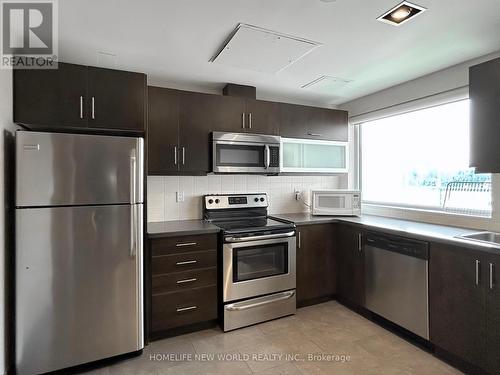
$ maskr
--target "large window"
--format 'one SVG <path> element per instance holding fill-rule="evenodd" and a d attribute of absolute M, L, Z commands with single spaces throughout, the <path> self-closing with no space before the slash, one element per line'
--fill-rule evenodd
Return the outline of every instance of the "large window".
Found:
<path fill-rule="evenodd" d="M 473 169 L 469 168 L 469 100 L 465 100 L 364 123 L 361 126 L 361 180 L 364 202 L 392 206 L 417 208 L 481 216 L 491 216 L 491 176 L 487 174 L 475 174 Z"/>

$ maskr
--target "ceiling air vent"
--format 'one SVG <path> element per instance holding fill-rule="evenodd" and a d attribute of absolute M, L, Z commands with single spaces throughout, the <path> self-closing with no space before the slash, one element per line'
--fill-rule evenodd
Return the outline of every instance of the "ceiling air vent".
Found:
<path fill-rule="evenodd" d="M 239 24 L 223 47 L 211 61 L 216 63 L 266 73 L 277 73 L 296 62 L 322 44 L 308 40 L 245 24 Z"/>
<path fill-rule="evenodd" d="M 324 75 L 300 87 L 303 89 L 309 89 L 317 92 L 329 94 L 335 94 L 341 89 L 353 81 L 345 79 L 331 76 Z"/>

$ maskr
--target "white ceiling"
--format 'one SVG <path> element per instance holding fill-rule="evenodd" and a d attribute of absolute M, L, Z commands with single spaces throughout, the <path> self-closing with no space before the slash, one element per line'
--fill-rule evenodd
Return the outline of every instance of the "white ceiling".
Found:
<path fill-rule="evenodd" d="M 377 17 L 398 3 L 398 0 L 340 0 L 328 3 L 315 0 L 60 0 L 59 5 L 59 54 L 62 61 L 84 64 L 108 66 L 114 63 L 116 68 L 140 71 L 148 74 L 149 84 L 218 93 L 226 82 L 256 86 L 258 98 L 315 104 L 322 106 L 336 105 L 427 74 L 470 59 L 500 50 L 500 0 L 416 0 L 415 3 L 428 8 L 427 12 L 399 28 L 376 21 Z M 291 66 L 276 74 L 261 73 L 209 62 L 240 22 L 319 42 L 323 44 Z M 337 77 L 353 81 L 331 93 L 317 92 L 299 87 L 323 75 Z M 98 52 L 114 54 L 117 58 L 107 56 L 99 58 Z"/>

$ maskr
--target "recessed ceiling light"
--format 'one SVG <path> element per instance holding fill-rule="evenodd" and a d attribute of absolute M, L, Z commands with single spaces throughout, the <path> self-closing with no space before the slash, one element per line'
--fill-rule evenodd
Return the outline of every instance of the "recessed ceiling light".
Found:
<path fill-rule="evenodd" d="M 403 2 L 397 5 L 385 13 L 381 16 L 376 19 L 380 21 L 389 24 L 396 26 L 399 26 L 411 19 L 427 10 L 427 9 L 421 6 L 411 3 L 407 1 L 403 1 Z"/>

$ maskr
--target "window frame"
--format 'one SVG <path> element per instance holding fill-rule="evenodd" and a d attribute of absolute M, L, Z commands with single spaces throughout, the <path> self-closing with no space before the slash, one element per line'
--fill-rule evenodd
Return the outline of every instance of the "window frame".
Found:
<path fill-rule="evenodd" d="M 429 221 L 436 221 L 432 219 L 435 218 L 440 222 L 440 218 L 446 218 L 445 220 L 456 217 L 459 221 L 463 219 L 471 219 L 479 221 L 478 225 L 484 225 L 485 222 L 489 223 L 494 217 L 494 182 L 493 174 L 491 174 L 491 184 L 492 188 L 490 192 L 492 202 L 491 209 L 487 215 L 482 215 L 452 212 L 446 210 L 438 206 L 429 206 L 425 205 L 419 206 L 403 203 L 388 203 L 365 200 L 363 194 L 361 194 L 361 203 L 363 212 L 371 214 L 384 216 L 403 217 L 414 214 L 418 217 L 422 216 L 428 216 Z M 356 175 L 354 179 L 355 185 L 361 192 L 363 188 L 363 157 L 362 152 L 363 132 L 361 128 L 364 124 L 374 121 L 429 109 L 446 105 L 466 100 L 470 101 L 469 97 L 446 101 L 423 107 L 418 107 L 411 110 L 406 110 L 399 113 L 395 113 L 377 118 L 357 123 L 353 125 L 353 136 L 354 148 L 357 150 L 356 155 L 356 161 L 355 165 Z"/>

